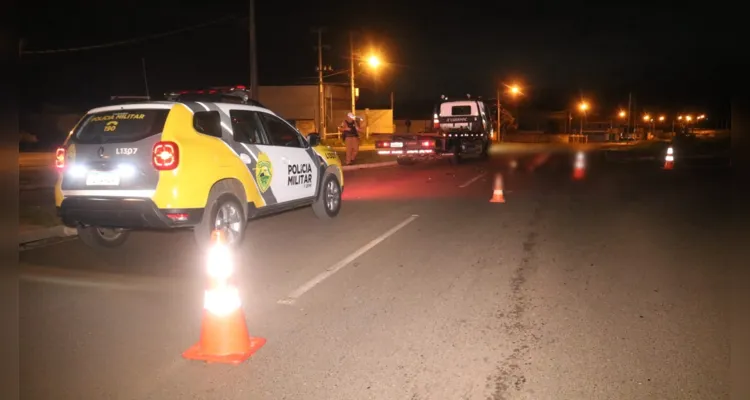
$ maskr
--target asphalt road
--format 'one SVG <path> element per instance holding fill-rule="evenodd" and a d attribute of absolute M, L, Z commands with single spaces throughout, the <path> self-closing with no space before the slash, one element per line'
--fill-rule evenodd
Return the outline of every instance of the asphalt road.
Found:
<path fill-rule="evenodd" d="M 189 233 L 139 233 L 122 249 L 105 252 L 90 251 L 77 240 L 21 252 L 21 382 L 23 399 L 409 399 L 726 399 L 729 362 L 727 299 L 728 264 L 722 244 L 731 218 L 729 175 L 723 168 L 688 168 L 663 171 L 653 163 L 608 163 L 600 154 L 590 154 L 585 180 L 571 180 L 571 155 L 525 156 L 517 160 L 518 168 L 511 170 L 513 156 L 506 154 L 487 162 L 471 162 L 458 167 L 442 164 L 348 172 L 343 211 L 335 221 L 318 221 L 307 208 L 252 222 L 237 261 L 246 317 L 251 334 L 269 340 L 249 361 L 238 366 L 208 365 L 182 359 L 180 354 L 197 340 L 200 326 L 203 266 Z M 494 173 L 503 172 L 506 204 L 490 204 Z M 370 250 L 345 264 L 339 262 L 369 246 Z M 294 292 L 299 294 L 290 305 L 285 303 Z"/>

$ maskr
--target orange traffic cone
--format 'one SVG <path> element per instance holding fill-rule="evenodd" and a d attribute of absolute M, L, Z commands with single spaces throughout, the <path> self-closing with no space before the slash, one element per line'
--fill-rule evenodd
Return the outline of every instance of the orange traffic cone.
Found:
<path fill-rule="evenodd" d="M 666 153 L 663 169 L 668 170 L 672 170 L 674 167 L 674 152 L 673 147 L 670 146 L 667 150 L 667 155 Z"/>
<path fill-rule="evenodd" d="M 573 178 L 576 180 L 581 180 L 585 178 L 585 170 L 586 169 L 577 167 L 574 169 Z"/>
<path fill-rule="evenodd" d="M 495 178 L 492 198 L 490 200 L 491 203 L 505 203 L 503 191 L 503 184 L 502 175 L 499 173 L 497 173 Z"/>
<path fill-rule="evenodd" d="M 204 295 L 204 309 L 200 337 L 199 341 L 182 354 L 185 359 L 204 361 L 210 363 L 220 363 L 239 364 L 247 359 L 265 344 L 266 340 L 262 338 L 250 337 L 241 305 L 241 301 L 238 289 L 228 281 L 232 274 L 232 261 L 222 233 L 215 230 L 212 234 L 212 247 L 209 254 L 209 266 L 210 284 Z"/>
<path fill-rule="evenodd" d="M 584 153 L 579 151 L 576 155 L 574 166 L 573 177 L 574 180 L 581 180 L 585 178 L 585 157 Z"/>

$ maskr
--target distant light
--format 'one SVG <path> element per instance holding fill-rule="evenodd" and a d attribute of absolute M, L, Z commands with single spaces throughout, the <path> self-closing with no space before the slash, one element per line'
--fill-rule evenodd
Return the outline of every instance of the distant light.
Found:
<path fill-rule="evenodd" d="M 619 113 L 619 117 L 624 118 L 625 118 L 627 114 L 626 113 L 626 112 L 621 110 Z"/>
<path fill-rule="evenodd" d="M 663 121 L 665 120 L 665 116 L 659 116 L 659 121 Z"/>

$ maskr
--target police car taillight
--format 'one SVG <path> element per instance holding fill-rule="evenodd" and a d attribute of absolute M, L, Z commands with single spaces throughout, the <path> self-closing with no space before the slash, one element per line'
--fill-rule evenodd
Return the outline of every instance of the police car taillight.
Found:
<path fill-rule="evenodd" d="M 55 167 L 58 169 L 64 169 L 65 165 L 66 149 L 62 147 L 56 149 L 55 163 Z"/>
<path fill-rule="evenodd" d="M 422 147 L 434 147 L 434 143 L 435 142 L 427 140 L 429 141 L 422 141 L 421 144 Z"/>
<path fill-rule="evenodd" d="M 162 171 L 175 169 L 179 164 L 179 147 L 175 142 L 165 141 L 160 141 L 154 145 L 152 153 L 152 163 L 155 169 Z"/>

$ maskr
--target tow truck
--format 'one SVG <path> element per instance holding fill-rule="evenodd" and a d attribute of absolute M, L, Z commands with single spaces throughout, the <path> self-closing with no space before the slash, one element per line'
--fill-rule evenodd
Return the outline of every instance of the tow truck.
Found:
<path fill-rule="evenodd" d="M 433 115 L 433 132 L 422 132 L 415 134 L 389 134 L 375 135 L 375 147 L 380 155 L 396 155 L 398 165 L 410 165 L 419 160 L 424 160 L 448 158 L 454 163 L 460 163 L 467 158 L 479 158 L 487 156 L 491 138 L 495 135 L 486 104 L 480 99 L 472 99 L 468 94 L 466 99 L 449 100 L 446 96 L 442 96 L 440 101 L 435 107 Z"/>

